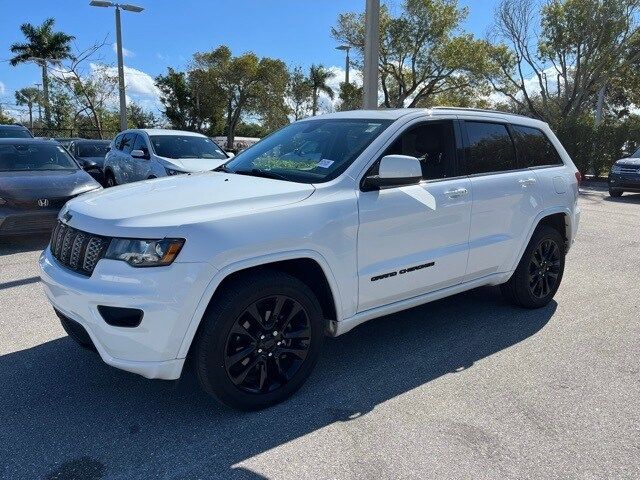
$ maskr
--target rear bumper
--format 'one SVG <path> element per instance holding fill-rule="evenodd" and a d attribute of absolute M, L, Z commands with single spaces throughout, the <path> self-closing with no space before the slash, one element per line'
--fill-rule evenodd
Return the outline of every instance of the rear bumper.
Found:
<path fill-rule="evenodd" d="M 64 268 L 54 259 L 48 248 L 41 255 L 39 263 L 44 291 L 55 309 L 84 328 L 103 361 L 109 365 L 147 377 L 170 380 L 179 378 L 185 359 L 178 357 L 179 349 L 203 292 L 216 270 L 207 263 L 175 263 L 168 267 L 148 268 L 134 268 L 123 262 L 110 260 L 100 260 L 91 277 L 87 278 Z M 99 312 L 98 306 L 108 306 L 141 309 L 144 313 L 141 323 L 136 327 L 120 327 L 109 325 Z"/>
<path fill-rule="evenodd" d="M 6 207 L 0 207 L 0 236 L 7 235 L 22 235 L 40 233 L 47 233 L 51 231 L 55 225 L 59 209 L 50 209 L 28 210 Z"/>

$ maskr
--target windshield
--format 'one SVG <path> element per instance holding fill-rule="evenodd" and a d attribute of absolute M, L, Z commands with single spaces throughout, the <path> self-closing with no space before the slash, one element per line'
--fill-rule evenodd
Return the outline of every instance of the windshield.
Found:
<path fill-rule="evenodd" d="M 79 168 L 75 162 L 62 146 L 52 143 L 49 144 L 44 143 L 40 144 L 4 144 L 0 145 L 0 171 L 34 171 L 57 170 L 76 170 Z"/>
<path fill-rule="evenodd" d="M 77 144 L 77 155 L 80 157 L 105 157 L 110 148 L 110 144 L 107 140 L 107 142 L 85 142 Z"/>
<path fill-rule="evenodd" d="M 156 136 L 150 136 L 150 140 L 153 146 L 155 153 L 160 156 L 173 159 L 188 159 L 192 158 L 205 159 L 223 160 L 227 158 L 226 154 L 219 148 L 217 144 L 210 139 L 206 137 L 182 135 L 160 135 Z"/>
<path fill-rule="evenodd" d="M 331 180 L 341 174 L 380 133 L 393 122 L 384 120 L 344 119 L 328 119 L 294 123 L 280 130 L 246 150 L 224 165 L 224 170 L 228 172 L 272 177 L 290 181 L 305 183 L 319 183 Z"/>
<path fill-rule="evenodd" d="M 4 128 L 0 127 L 0 138 L 33 138 L 29 131 L 25 128 Z"/>

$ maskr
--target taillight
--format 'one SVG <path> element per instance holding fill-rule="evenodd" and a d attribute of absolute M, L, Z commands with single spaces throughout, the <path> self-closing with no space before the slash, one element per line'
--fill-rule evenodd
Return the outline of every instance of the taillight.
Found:
<path fill-rule="evenodd" d="M 578 183 L 579 184 L 580 184 L 582 180 L 582 176 L 580 172 L 578 171 L 576 171 L 575 174 L 576 179 Z"/>

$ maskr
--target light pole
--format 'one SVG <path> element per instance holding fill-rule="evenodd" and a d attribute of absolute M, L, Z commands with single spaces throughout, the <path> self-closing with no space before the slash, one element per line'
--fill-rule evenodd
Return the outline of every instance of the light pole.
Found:
<path fill-rule="evenodd" d="M 121 30 L 120 9 L 136 13 L 142 12 L 145 8 L 133 5 L 114 3 L 108 1 L 96 0 L 92 0 L 90 3 L 91 6 L 102 7 L 115 7 L 116 34 L 118 69 L 119 91 L 120 125 L 120 131 L 127 130 L 126 97 L 125 93 L 124 70 L 123 62 L 122 39 Z"/>
<path fill-rule="evenodd" d="M 380 4 L 380 0 L 366 0 L 365 25 L 364 71 L 363 80 L 363 88 L 364 98 L 363 104 L 365 109 L 376 109 L 378 105 L 378 81 L 379 43 L 380 39 L 379 34 Z"/>
<path fill-rule="evenodd" d="M 345 71 L 345 83 L 349 85 L 350 67 L 350 63 L 349 52 L 351 47 L 347 45 L 342 45 L 335 48 L 339 50 L 346 52 Z"/>

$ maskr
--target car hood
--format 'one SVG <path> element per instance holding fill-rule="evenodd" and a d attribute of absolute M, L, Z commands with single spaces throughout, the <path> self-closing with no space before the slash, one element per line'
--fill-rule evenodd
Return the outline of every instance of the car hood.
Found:
<path fill-rule="evenodd" d="M 630 158 L 625 158 L 621 159 L 616 162 L 615 163 L 622 166 L 626 165 L 635 166 L 640 166 L 640 158 L 634 158 L 628 157 Z"/>
<path fill-rule="evenodd" d="M 88 174 L 82 170 L 55 170 L 53 171 L 32 171 L 0 172 L 0 196 L 5 199 L 21 201 L 45 198 L 50 200 L 57 199 L 65 199 L 93 190 L 100 189 L 100 185 Z"/>
<path fill-rule="evenodd" d="M 218 160 L 214 159 L 198 158 L 173 159 L 164 157 L 159 157 L 163 162 L 167 168 L 173 169 L 184 172 L 191 173 L 210 171 L 225 163 L 229 159 L 222 159 Z"/>
<path fill-rule="evenodd" d="M 90 194 L 69 202 L 67 206 L 71 219 L 68 223 L 73 227 L 93 233 L 114 236 L 149 236 L 156 226 L 164 237 L 184 225 L 197 224 L 275 208 L 302 201 L 315 191 L 313 185 L 218 172 L 203 173 L 166 177 L 109 188 L 97 194 Z"/>

